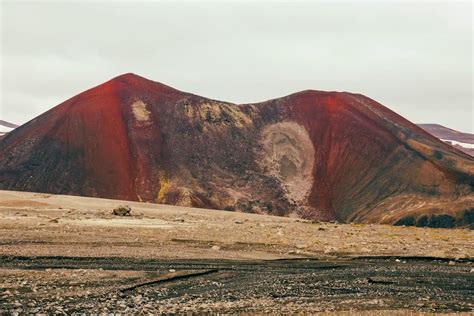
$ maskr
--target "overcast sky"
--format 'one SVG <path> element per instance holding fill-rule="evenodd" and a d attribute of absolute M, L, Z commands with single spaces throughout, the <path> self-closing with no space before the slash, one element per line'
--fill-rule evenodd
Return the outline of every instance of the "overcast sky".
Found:
<path fill-rule="evenodd" d="M 295 2 L 244 1 L 226 2 L 90 2 L 78 1 L 39 2 L 1 1 L 1 93 L 0 118 L 15 123 L 24 123 L 70 97 L 123 73 L 132 72 L 181 90 L 216 99 L 239 103 L 263 101 L 306 89 L 358 92 L 373 98 L 414 122 L 421 123 L 436 123 L 467 132 L 474 132 L 472 71 L 472 5 L 470 1 L 429 2 L 425 1 L 357 2 Z"/>

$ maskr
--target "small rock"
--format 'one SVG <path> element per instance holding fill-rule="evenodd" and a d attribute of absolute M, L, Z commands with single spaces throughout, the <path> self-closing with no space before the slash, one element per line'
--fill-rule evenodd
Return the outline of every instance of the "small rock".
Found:
<path fill-rule="evenodd" d="M 330 247 L 326 247 L 324 251 L 324 254 L 328 254 L 334 252 L 338 251 L 337 250 L 336 248 L 332 247 L 328 246 Z"/>
<path fill-rule="evenodd" d="M 53 223 L 57 223 L 60 221 L 56 218 L 55 219 L 51 219 L 49 222 Z"/>
<path fill-rule="evenodd" d="M 172 273 L 177 271 L 174 269 L 169 269 L 169 272 L 173 272 Z"/>
<path fill-rule="evenodd" d="M 134 301 L 138 302 L 142 300 L 142 295 L 138 294 L 140 295 L 138 295 L 134 297 L 133 298 Z"/>
<path fill-rule="evenodd" d="M 221 249 L 221 247 L 216 245 L 214 245 L 214 247 L 213 245 L 211 249 L 217 251 Z"/>
<path fill-rule="evenodd" d="M 455 262 L 454 261 L 450 261 L 449 260 L 448 265 L 452 265 L 450 266 L 455 265 Z"/>
<path fill-rule="evenodd" d="M 319 227 L 318 230 L 320 231 L 324 231 L 327 229 L 323 227 Z"/>
<path fill-rule="evenodd" d="M 114 215 L 121 216 L 131 216 L 131 207 L 126 205 L 121 205 L 123 206 L 119 206 L 113 210 L 112 214 Z"/>
<path fill-rule="evenodd" d="M 242 224 L 245 223 L 241 220 L 237 220 L 236 219 L 235 224 Z"/>
<path fill-rule="evenodd" d="M 400 259 L 396 259 L 395 262 L 401 262 L 401 260 Z"/>
<path fill-rule="evenodd" d="M 474 273 L 474 268 L 470 270 L 470 273 Z"/>

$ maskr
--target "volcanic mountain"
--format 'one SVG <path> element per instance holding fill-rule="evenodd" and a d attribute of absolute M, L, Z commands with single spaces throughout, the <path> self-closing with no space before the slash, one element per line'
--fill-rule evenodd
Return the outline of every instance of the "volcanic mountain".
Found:
<path fill-rule="evenodd" d="M 431 134 L 437 137 L 447 143 L 469 154 L 474 157 L 474 134 L 465 133 L 454 130 L 443 126 L 438 124 L 417 124 L 422 128 Z"/>
<path fill-rule="evenodd" d="M 298 217 L 309 219 L 449 227 L 471 225 L 474 215 L 474 158 L 446 144 L 375 101 L 360 94 L 308 90 L 257 104 L 235 104 L 213 100 L 180 91 L 133 74 L 125 74 L 71 98 L 8 134 L 0 142 L 0 189 L 43 192 L 109 198 Z"/>

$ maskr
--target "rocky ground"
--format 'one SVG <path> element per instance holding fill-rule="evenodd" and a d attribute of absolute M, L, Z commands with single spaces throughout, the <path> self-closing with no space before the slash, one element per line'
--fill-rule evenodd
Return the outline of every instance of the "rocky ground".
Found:
<path fill-rule="evenodd" d="M 112 215 L 113 209 L 124 202 L 120 201 L 5 191 L 0 191 L 0 312 L 58 313 L 87 312 L 164 312 L 191 311 L 233 313 L 246 312 L 279 313 L 345 311 L 372 313 L 441 312 L 474 312 L 474 264 L 473 231 L 466 229 L 439 229 L 311 222 L 297 219 L 139 203 L 127 203 L 131 209 L 130 216 Z"/>
<path fill-rule="evenodd" d="M 208 311 L 223 313 L 247 312 L 282 313 L 337 311 L 363 311 L 384 312 L 388 310 L 436 312 L 468 312 L 473 310 L 474 279 L 471 262 L 460 261 L 453 264 L 443 260 L 395 259 L 363 259 L 341 261 L 299 260 L 241 261 L 217 260 L 186 260 L 174 261 L 107 258 L 67 258 L 49 257 L 37 258 L 15 257 L 3 257 L 2 278 L 4 309 L 14 312 L 83 313 L 123 312 L 128 313 Z"/>

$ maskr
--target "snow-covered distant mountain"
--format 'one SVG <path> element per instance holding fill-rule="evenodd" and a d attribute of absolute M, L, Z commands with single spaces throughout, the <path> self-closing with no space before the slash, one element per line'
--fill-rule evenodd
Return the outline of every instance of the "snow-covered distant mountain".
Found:
<path fill-rule="evenodd" d="M 437 137 L 447 143 L 467 153 L 472 156 L 474 156 L 474 134 L 465 133 L 454 130 L 443 126 L 438 124 L 417 124 L 431 134 Z"/>
<path fill-rule="evenodd" d="M 2 136 L 9 132 L 10 132 L 15 129 L 18 125 L 11 123 L 10 123 L 6 121 L 0 120 L 0 136 Z"/>

